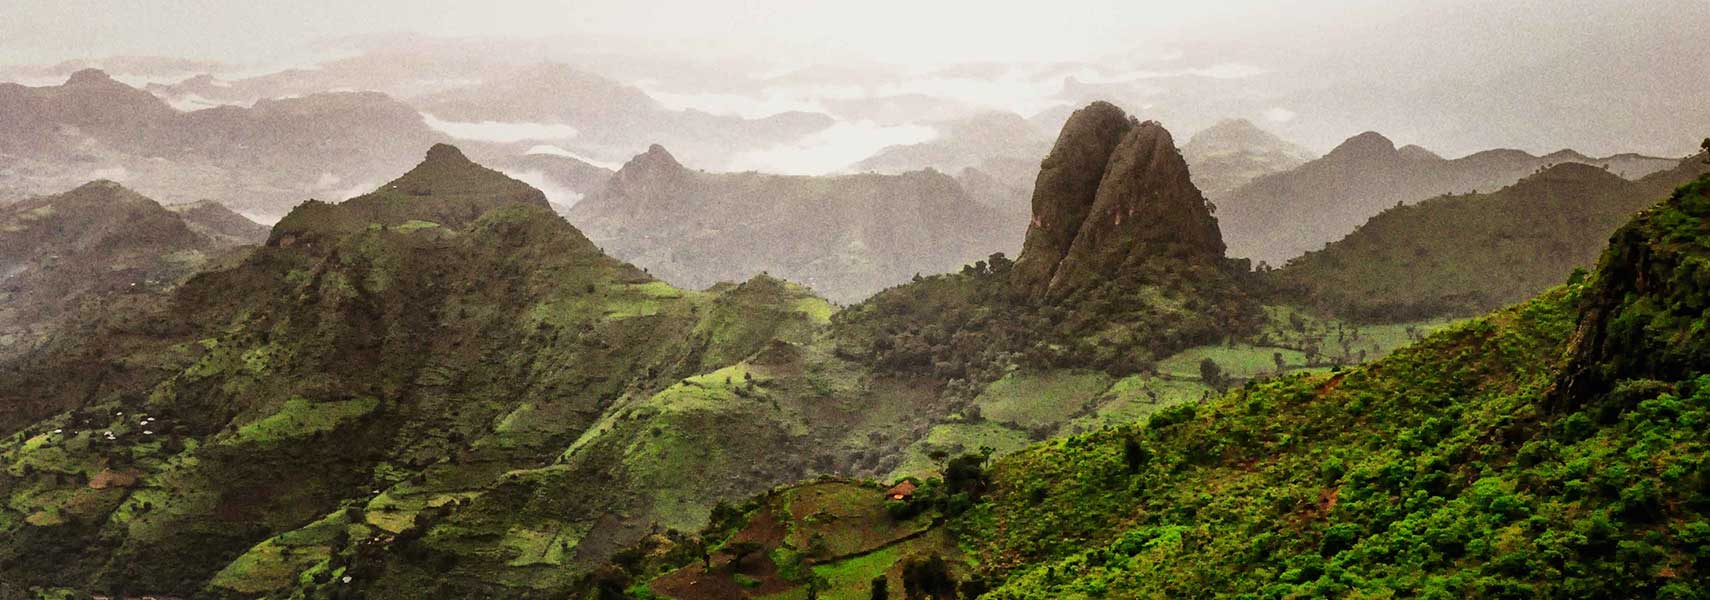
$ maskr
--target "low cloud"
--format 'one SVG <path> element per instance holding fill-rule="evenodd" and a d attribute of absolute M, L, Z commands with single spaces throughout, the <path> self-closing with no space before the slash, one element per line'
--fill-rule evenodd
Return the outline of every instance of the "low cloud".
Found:
<path fill-rule="evenodd" d="M 537 155 L 548 155 L 566 157 L 599 167 L 615 171 L 622 167 L 621 163 L 594 159 L 571 151 L 555 145 L 548 145 L 544 144 L 532 146 L 524 154 Z"/>
<path fill-rule="evenodd" d="M 730 169 L 737 171 L 750 170 L 793 175 L 818 175 L 839 172 L 889 146 L 923 143 L 937 138 L 936 129 L 921 125 L 882 126 L 871 121 L 839 122 L 826 129 L 805 136 L 793 142 L 738 154 L 730 162 Z"/>
<path fill-rule="evenodd" d="M 501 169 L 502 173 L 512 178 L 523 182 L 541 191 L 550 203 L 567 208 L 572 207 L 583 199 L 584 195 L 559 184 L 548 175 L 540 171 L 528 170 L 508 170 Z"/>
<path fill-rule="evenodd" d="M 493 121 L 469 122 L 443 121 L 426 112 L 420 113 L 428 127 L 457 139 L 499 143 L 507 143 L 542 140 L 559 140 L 573 138 L 579 133 L 570 125 L 554 123 L 502 122 Z"/>
<path fill-rule="evenodd" d="M 113 166 L 92 171 L 87 178 L 90 180 L 108 180 L 122 183 L 131 177 L 128 169 L 122 166 Z"/>

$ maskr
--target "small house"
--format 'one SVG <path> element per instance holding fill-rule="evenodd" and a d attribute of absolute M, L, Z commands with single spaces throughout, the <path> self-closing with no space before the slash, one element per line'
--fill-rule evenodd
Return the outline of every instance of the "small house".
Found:
<path fill-rule="evenodd" d="M 917 487 L 912 481 L 904 480 L 886 491 L 885 499 L 891 501 L 908 501 L 912 499 Z"/>

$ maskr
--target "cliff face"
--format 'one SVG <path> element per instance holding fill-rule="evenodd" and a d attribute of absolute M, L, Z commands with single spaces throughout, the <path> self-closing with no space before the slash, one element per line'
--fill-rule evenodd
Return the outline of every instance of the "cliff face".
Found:
<path fill-rule="evenodd" d="M 1099 101 L 1075 112 L 1065 124 L 1056 143 L 1044 161 L 1036 181 L 1032 200 L 1033 214 L 1021 253 L 1016 264 L 1014 281 L 1018 291 L 1033 296 L 1042 296 L 1092 208 L 1112 154 L 1122 138 L 1135 125 L 1119 107 Z"/>
<path fill-rule="evenodd" d="M 1098 103 L 1073 114 L 1040 173 L 1033 200 L 1034 216 L 1017 268 L 1016 291 L 1035 299 L 1059 299 L 1104 280 L 1115 278 L 1155 258 L 1179 260 L 1219 259 L 1225 248 L 1206 199 L 1192 183 L 1187 166 L 1168 131 L 1155 122 L 1136 123 L 1113 105 Z"/>

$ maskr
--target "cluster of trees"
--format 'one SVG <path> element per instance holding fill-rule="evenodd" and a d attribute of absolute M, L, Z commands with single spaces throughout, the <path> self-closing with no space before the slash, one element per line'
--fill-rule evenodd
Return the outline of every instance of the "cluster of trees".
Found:
<path fill-rule="evenodd" d="M 978 453 L 967 453 L 951 459 L 944 465 L 942 478 L 930 478 L 923 482 L 916 481 L 917 487 L 911 499 L 886 502 L 886 509 L 896 520 L 905 520 L 930 510 L 935 510 L 944 515 L 953 517 L 966 511 L 979 501 L 989 488 L 990 481 L 987 469 L 995 449 L 983 446 Z"/>
<path fill-rule="evenodd" d="M 1115 374 L 1138 373 L 1152 368 L 1158 358 L 1190 346 L 1214 342 L 1234 334 L 1251 332 L 1257 322 L 1257 306 L 1232 274 L 1233 267 L 1173 261 L 1151 261 L 1124 272 L 1123 276 L 1081 289 L 1070 297 L 1040 303 L 1016 296 L 1011 284 L 1013 262 L 1000 253 L 968 266 L 957 274 L 920 278 L 911 284 L 887 290 L 834 317 L 840 354 L 876 366 L 880 371 L 970 382 L 972 390 L 1017 366 L 1040 368 L 1095 368 Z"/>

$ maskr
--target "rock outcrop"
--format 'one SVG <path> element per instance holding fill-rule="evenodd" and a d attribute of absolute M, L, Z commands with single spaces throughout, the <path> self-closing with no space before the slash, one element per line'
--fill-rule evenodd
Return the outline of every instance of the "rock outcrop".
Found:
<path fill-rule="evenodd" d="M 1038 176 L 1033 199 L 1033 217 L 1013 281 L 1017 292 L 1035 300 L 1060 299 L 1103 280 L 1114 278 L 1155 258 L 1188 259 L 1220 259 L 1225 248 L 1209 205 L 1190 179 L 1188 168 L 1168 131 L 1156 122 L 1137 122 L 1114 106 L 1100 101 L 1072 115 Z"/>

